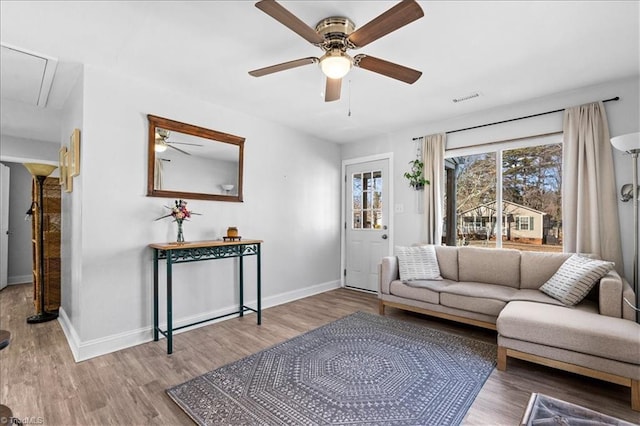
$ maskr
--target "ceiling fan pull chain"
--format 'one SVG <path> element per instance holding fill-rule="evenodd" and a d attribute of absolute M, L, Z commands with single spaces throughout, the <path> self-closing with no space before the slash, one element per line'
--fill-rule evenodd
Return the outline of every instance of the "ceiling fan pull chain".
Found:
<path fill-rule="evenodd" d="M 351 117 L 351 79 L 349 79 L 349 89 L 348 106 L 348 117 Z"/>

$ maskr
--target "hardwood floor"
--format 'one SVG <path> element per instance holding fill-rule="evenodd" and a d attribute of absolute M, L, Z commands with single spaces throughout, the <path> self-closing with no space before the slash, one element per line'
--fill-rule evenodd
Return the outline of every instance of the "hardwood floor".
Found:
<path fill-rule="evenodd" d="M 8 286 L 0 292 L 0 328 L 12 332 L 11 344 L 0 352 L 0 402 L 11 407 L 15 416 L 30 424 L 59 425 L 188 425 L 193 423 L 164 393 L 167 388 L 357 311 L 377 313 L 377 299 L 375 295 L 344 289 L 340 289 L 264 310 L 262 326 L 255 325 L 255 315 L 232 319 L 178 334 L 174 338 L 174 353 L 168 357 L 164 340 L 144 344 L 75 364 L 58 321 L 29 325 L 25 318 L 33 313 L 30 285 Z M 510 359 L 507 372 L 493 371 L 466 416 L 464 425 L 518 425 L 532 391 L 539 392 L 636 423 L 640 422 L 640 413 L 630 410 L 630 393 L 628 388 Z M 495 343 L 495 332 L 386 308 L 389 316 L 481 340 Z"/>

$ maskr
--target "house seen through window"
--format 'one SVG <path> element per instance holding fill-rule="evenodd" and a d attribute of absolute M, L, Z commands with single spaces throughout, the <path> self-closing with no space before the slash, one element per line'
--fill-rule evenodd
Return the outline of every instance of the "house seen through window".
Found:
<path fill-rule="evenodd" d="M 562 145 L 558 143 L 529 146 L 514 146 L 502 145 L 493 150 L 479 153 L 477 148 L 469 154 L 456 150 L 448 151 L 446 162 L 446 206 L 443 238 L 447 245 L 459 245 L 512 248 L 522 250 L 545 251 L 562 251 L 561 193 L 562 173 Z"/>

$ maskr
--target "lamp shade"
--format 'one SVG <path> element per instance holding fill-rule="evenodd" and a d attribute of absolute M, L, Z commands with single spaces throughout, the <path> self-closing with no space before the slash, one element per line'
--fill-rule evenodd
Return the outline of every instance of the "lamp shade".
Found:
<path fill-rule="evenodd" d="M 54 165 L 35 163 L 24 163 L 24 165 L 30 173 L 34 176 L 48 176 L 58 167 Z"/>
<path fill-rule="evenodd" d="M 636 132 L 634 133 L 626 134 L 618 136 L 611 138 L 611 142 L 614 147 L 619 150 L 629 152 L 636 152 L 640 151 L 640 132 Z"/>

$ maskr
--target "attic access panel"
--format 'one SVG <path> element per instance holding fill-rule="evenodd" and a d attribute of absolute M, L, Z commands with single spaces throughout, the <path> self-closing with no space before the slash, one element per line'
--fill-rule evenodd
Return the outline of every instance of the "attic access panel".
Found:
<path fill-rule="evenodd" d="M 49 57 L 2 44 L 0 48 L 0 85 L 2 98 L 21 102 L 43 108 L 46 106 L 48 97 L 57 65 L 57 60 Z"/>

